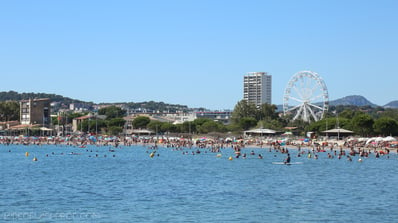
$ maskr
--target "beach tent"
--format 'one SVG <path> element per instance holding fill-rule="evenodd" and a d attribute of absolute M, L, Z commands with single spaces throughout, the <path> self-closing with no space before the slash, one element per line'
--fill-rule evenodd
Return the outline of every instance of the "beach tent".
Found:
<path fill-rule="evenodd" d="M 334 128 L 336 129 L 332 129 L 328 130 L 322 132 L 328 135 L 328 136 L 332 136 L 345 137 L 351 135 L 352 135 L 355 133 L 352 131 L 340 128 Z"/>
<path fill-rule="evenodd" d="M 340 128 L 336 128 L 338 129 L 332 129 L 324 131 L 322 132 L 324 133 L 328 133 L 335 134 L 339 133 L 342 134 L 340 133 L 347 134 L 353 134 L 354 132 L 352 131 Z"/>
<path fill-rule="evenodd" d="M 273 135 L 277 132 L 275 130 L 260 128 L 258 129 L 254 129 L 246 131 L 244 131 L 244 135 L 247 136 L 247 135 L 256 136 L 271 135 Z"/>

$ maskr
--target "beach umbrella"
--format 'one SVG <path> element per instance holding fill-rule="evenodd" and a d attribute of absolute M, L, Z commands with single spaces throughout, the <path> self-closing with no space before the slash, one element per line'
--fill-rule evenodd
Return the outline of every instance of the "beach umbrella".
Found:
<path fill-rule="evenodd" d="M 386 137 L 382 140 L 388 142 L 394 141 L 397 141 L 397 139 L 391 136 L 387 136 L 389 137 Z"/>
<path fill-rule="evenodd" d="M 98 141 L 97 140 L 96 137 L 92 136 L 90 136 L 89 139 L 90 140 L 94 142 Z"/>
<path fill-rule="evenodd" d="M 385 140 L 381 137 L 377 137 L 375 140 L 376 142 L 380 142 Z"/>
<path fill-rule="evenodd" d="M 370 138 L 358 138 L 359 143 L 360 142 L 366 141 Z"/>
<path fill-rule="evenodd" d="M 374 137 L 370 138 L 366 141 L 366 144 L 368 144 L 375 141 L 376 138 Z"/>
<path fill-rule="evenodd" d="M 289 136 L 293 135 L 293 133 L 288 131 L 288 132 L 283 133 L 282 136 Z"/>

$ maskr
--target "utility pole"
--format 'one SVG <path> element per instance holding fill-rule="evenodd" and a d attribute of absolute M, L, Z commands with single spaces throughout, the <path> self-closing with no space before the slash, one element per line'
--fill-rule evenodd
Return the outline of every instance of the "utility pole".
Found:
<path fill-rule="evenodd" d="M 96 137 L 98 134 L 98 127 L 97 118 L 97 114 L 95 115 L 96 125 Z"/>

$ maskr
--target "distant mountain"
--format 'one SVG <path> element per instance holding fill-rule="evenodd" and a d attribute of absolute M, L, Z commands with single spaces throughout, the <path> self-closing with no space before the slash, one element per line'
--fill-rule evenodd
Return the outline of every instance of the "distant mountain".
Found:
<path fill-rule="evenodd" d="M 329 101 L 329 105 L 334 106 L 339 106 L 337 105 L 344 106 L 356 106 L 360 107 L 365 106 L 378 107 L 378 105 L 374 104 L 365 98 L 365 97 L 357 95 L 351 95 L 353 96 L 348 96 L 338 99 L 331 101 Z M 277 105 L 277 111 L 283 112 L 283 105 Z M 314 103 L 317 105 L 321 105 L 321 103 Z M 398 109 L 398 101 L 396 101 L 397 104 L 396 105 Z"/>
<path fill-rule="evenodd" d="M 376 107 L 379 105 L 374 104 L 365 98 L 365 97 L 357 95 L 350 95 L 352 96 L 347 96 L 336 100 L 330 101 L 329 104 L 333 106 L 341 105 L 350 106 L 367 106 Z"/>
<path fill-rule="evenodd" d="M 390 102 L 382 107 L 386 108 L 398 108 L 398 101 L 393 101 L 391 102 Z"/>

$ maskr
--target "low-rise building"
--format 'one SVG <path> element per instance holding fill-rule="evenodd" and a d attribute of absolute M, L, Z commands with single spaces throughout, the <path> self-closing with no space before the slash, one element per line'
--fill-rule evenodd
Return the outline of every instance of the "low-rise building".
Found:
<path fill-rule="evenodd" d="M 226 111 L 201 111 L 195 112 L 196 116 L 196 118 L 205 118 L 220 122 L 224 124 L 229 124 L 232 115 L 232 111 L 228 110 L 224 110 Z"/>
<path fill-rule="evenodd" d="M 50 99 L 46 98 L 42 99 L 34 99 L 24 100 L 20 101 L 20 123 L 23 125 L 39 125 L 43 127 L 50 127 L 51 123 L 50 112 L 51 114 L 50 107 Z"/>

